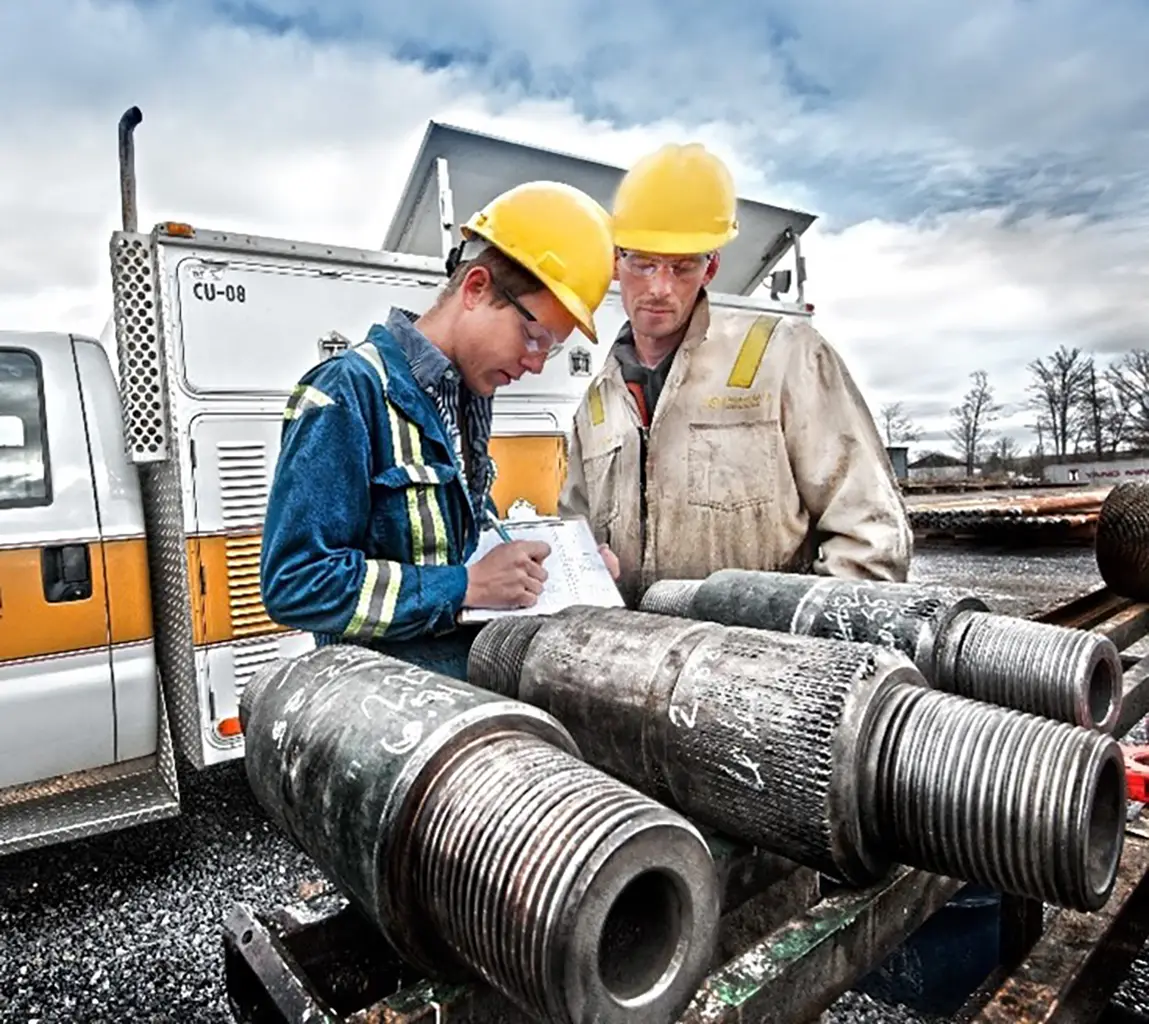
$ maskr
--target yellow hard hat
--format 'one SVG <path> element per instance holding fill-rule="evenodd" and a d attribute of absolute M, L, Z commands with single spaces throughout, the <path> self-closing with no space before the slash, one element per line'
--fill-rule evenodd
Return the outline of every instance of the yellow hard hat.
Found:
<path fill-rule="evenodd" d="M 585 192 L 561 182 L 537 181 L 522 184 L 503 192 L 470 218 L 462 229 L 464 237 L 480 236 L 533 273 L 576 320 L 581 331 L 593 342 L 598 342 L 593 315 L 603 300 L 613 278 L 614 252 L 610 217 L 606 210 Z"/>
<path fill-rule="evenodd" d="M 616 192 L 613 213 L 614 242 L 620 248 L 654 253 L 677 254 L 697 254 L 717 249 L 738 235 L 735 188 L 732 176 L 723 162 L 699 143 L 668 144 L 639 160 L 625 175 Z"/>

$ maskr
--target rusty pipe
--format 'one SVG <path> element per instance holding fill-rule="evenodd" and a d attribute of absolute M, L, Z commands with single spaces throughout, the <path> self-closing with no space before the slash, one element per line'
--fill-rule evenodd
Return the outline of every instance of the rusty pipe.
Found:
<path fill-rule="evenodd" d="M 936 689 L 1111 733 L 1120 715 L 1123 673 L 1119 653 L 1111 640 L 1096 633 L 992 613 L 986 603 L 973 592 L 943 586 L 724 569 L 700 581 L 670 580 L 653 584 L 642 598 L 641 610 L 808 636 L 876 643 L 907 655 Z"/>
<path fill-rule="evenodd" d="M 852 884 L 872 884 L 897 862 L 1081 910 L 1102 906 L 1114 884 L 1123 835 L 1124 769 L 1117 742 L 1103 733 L 930 689 L 908 656 L 879 645 L 765 631 L 621 609 L 572 607 L 552 616 L 520 616 L 493 621 L 478 634 L 471 649 L 468 677 L 545 710 L 568 727 L 589 762 L 717 830 Z"/>
<path fill-rule="evenodd" d="M 535 1019 L 565 1022 L 675 1021 L 701 981 L 716 943 L 720 896 L 716 870 L 704 839 L 683 817 L 584 762 L 570 734 L 550 714 L 364 648 L 336 644 L 266 667 L 247 684 L 240 706 L 248 781 L 259 803 L 281 830 L 315 861 L 406 960 L 433 977 L 462 981 L 477 975 Z"/>

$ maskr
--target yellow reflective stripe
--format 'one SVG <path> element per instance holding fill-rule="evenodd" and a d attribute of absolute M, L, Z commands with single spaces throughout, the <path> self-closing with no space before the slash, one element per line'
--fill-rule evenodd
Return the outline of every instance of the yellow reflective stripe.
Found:
<path fill-rule="evenodd" d="M 373 343 L 365 342 L 351 350 L 365 360 L 373 367 L 380 379 L 381 385 L 386 393 L 388 380 L 386 370 L 382 359 Z"/>
<path fill-rule="evenodd" d="M 402 567 L 400 563 L 389 561 L 367 560 L 366 570 L 355 612 L 343 635 L 360 640 L 365 640 L 382 637 L 393 620 L 402 578 Z"/>
<path fill-rule="evenodd" d="M 600 387 L 597 383 L 591 389 L 589 396 L 589 410 L 592 425 L 599 426 L 603 424 L 605 420 L 605 414 L 602 396 L 600 391 Z"/>
<path fill-rule="evenodd" d="M 286 420 L 298 419 L 311 409 L 332 405 L 334 401 L 332 398 L 313 386 L 303 384 L 299 384 L 292 391 L 284 410 L 283 417 Z"/>
<path fill-rule="evenodd" d="M 434 485 L 440 483 L 437 472 L 425 466 L 422 454 L 421 436 L 414 423 L 401 415 L 393 404 L 387 402 L 395 463 L 403 467 L 412 483 L 406 494 L 408 516 L 412 537 L 412 556 L 415 564 L 446 565 L 448 549 L 446 528 Z"/>
<path fill-rule="evenodd" d="M 746 389 L 750 387 L 757 373 L 772 333 L 781 317 L 764 315 L 757 318 L 748 331 L 743 340 L 728 379 L 727 386 Z"/>

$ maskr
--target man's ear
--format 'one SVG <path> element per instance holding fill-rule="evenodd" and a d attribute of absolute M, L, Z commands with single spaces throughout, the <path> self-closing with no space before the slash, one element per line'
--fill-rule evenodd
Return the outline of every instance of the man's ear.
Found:
<path fill-rule="evenodd" d="M 473 266 L 466 271 L 460 286 L 459 291 L 464 307 L 469 310 L 476 308 L 489 298 L 492 282 L 489 270 L 482 266 Z"/>
<path fill-rule="evenodd" d="M 620 256 L 616 248 L 613 266 L 612 280 L 619 281 L 619 266 Z"/>
<path fill-rule="evenodd" d="M 703 280 L 703 286 L 709 285 L 716 275 L 720 264 L 720 253 L 716 250 L 710 256 Z"/>

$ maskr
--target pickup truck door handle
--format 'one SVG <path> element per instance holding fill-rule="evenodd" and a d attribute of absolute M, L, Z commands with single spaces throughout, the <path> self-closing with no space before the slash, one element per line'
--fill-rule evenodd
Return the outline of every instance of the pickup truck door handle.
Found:
<path fill-rule="evenodd" d="M 92 596 L 92 584 L 89 546 L 85 544 L 72 544 L 42 548 L 41 559 L 43 588 L 45 600 L 50 603 L 85 600 Z"/>

